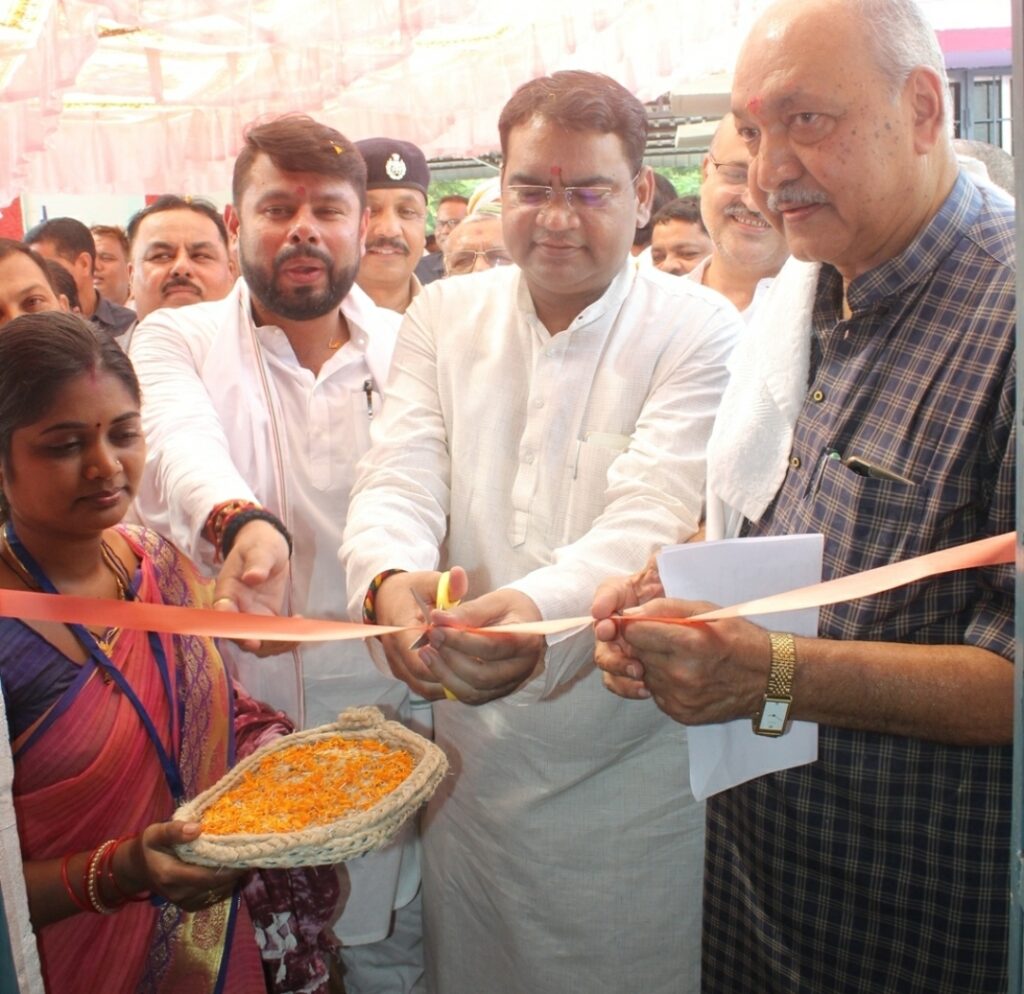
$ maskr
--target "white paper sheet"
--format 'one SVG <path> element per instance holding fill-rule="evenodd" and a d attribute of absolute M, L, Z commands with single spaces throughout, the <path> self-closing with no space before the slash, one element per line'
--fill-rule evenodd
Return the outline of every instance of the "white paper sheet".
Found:
<path fill-rule="evenodd" d="M 666 594 L 675 598 L 706 601 L 726 606 L 816 583 L 821 581 L 823 535 L 822 534 L 746 538 L 694 543 L 664 548 L 658 557 L 659 571 Z M 691 790 L 698 800 L 764 774 L 816 761 L 818 739 L 816 723 L 792 721 L 786 733 L 776 739 L 754 734 L 750 717 L 720 724 L 688 727 Z M 812 609 L 750 617 L 753 622 L 772 630 L 811 636 L 817 635 L 818 609 Z"/>

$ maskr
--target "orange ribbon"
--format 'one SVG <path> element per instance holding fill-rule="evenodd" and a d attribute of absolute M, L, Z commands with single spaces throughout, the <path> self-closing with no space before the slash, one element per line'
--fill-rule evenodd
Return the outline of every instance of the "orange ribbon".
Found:
<path fill-rule="evenodd" d="M 314 619 L 251 614 L 18 591 L 0 590 L 0 616 L 29 620 L 142 630 L 174 634 L 192 634 L 243 640 L 310 642 L 361 639 L 406 631 L 424 631 L 428 626 L 383 626 Z M 1016 532 L 1000 535 L 814 585 L 685 618 L 653 618 L 641 615 L 626 616 L 641 620 L 683 624 L 816 607 L 873 595 L 931 576 L 963 569 L 1012 563 L 1015 559 Z M 474 631 L 497 634 L 551 635 L 593 623 L 590 615 L 572 618 L 494 626 Z"/>

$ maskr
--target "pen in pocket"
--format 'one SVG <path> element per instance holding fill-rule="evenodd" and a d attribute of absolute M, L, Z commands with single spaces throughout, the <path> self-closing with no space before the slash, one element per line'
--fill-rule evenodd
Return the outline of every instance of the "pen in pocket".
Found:
<path fill-rule="evenodd" d="M 820 457 L 817 463 L 807 491 L 807 496 L 812 496 L 816 495 L 820 488 L 822 479 L 826 468 L 829 462 L 839 462 L 841 459 L 840 453 L 833 449 L 826 449 Z"/>
<path fill-rule="evenodd" d="M 874 479 L 898 482 L 912 486 L 916 485 L 913 480 L 895 471 L 868 461 L 858 456 L 846 456 L 842 461 L 845 466 L 858 475 Z"/>

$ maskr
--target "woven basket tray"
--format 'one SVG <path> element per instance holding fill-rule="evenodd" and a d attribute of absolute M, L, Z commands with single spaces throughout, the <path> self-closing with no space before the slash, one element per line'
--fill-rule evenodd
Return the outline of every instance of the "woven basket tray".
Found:
<path fill-rule="evenodd" d="M 368 810 L 354 812 L 338 820 L 290 833 L 203 835 L 191 843 L 176 847 L 176 854 L 185 862 L 208 866 L 280 868 L 335 864 L 383 847 L 432 794 L 449 767 L 445 755 L 436 745 L 395 721 L 387 721 L 376 707 L 346 709 L 335 723 L 281 737 L 242 760 L 216 784 L 176 810 L 174 820 L 202 821 L 203 812 L 236 784 L 242 775 L 265 756 L 303 742 L 311 743 L 337 737 L 348 740 L 373 739 L 406 750 L 413 755 L 414 765 L 408 777 L 393 791 Z"/>

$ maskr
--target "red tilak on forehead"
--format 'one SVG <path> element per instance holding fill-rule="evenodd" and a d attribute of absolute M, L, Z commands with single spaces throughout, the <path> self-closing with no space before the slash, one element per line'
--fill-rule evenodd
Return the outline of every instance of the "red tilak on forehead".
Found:
<path fill-rule="evenodd" d="M 560 178 L 562 172 L 561 167 L 556 165 L 552 165 L 550 169 L 551 176 L 554 178 Z"/>
<path fill-rule="evenodd" d="M 747 104 L 747 108 L 750 113 L 755 114 L 759 113 L 763 102 L 761 97 L 756 95 L 750 99 Z"/>
<path fill-rule="evenodd" d="M 304 197 L 306 193 L 305 187 L 300 185 L 296 189 L 297 196 Z"/>

